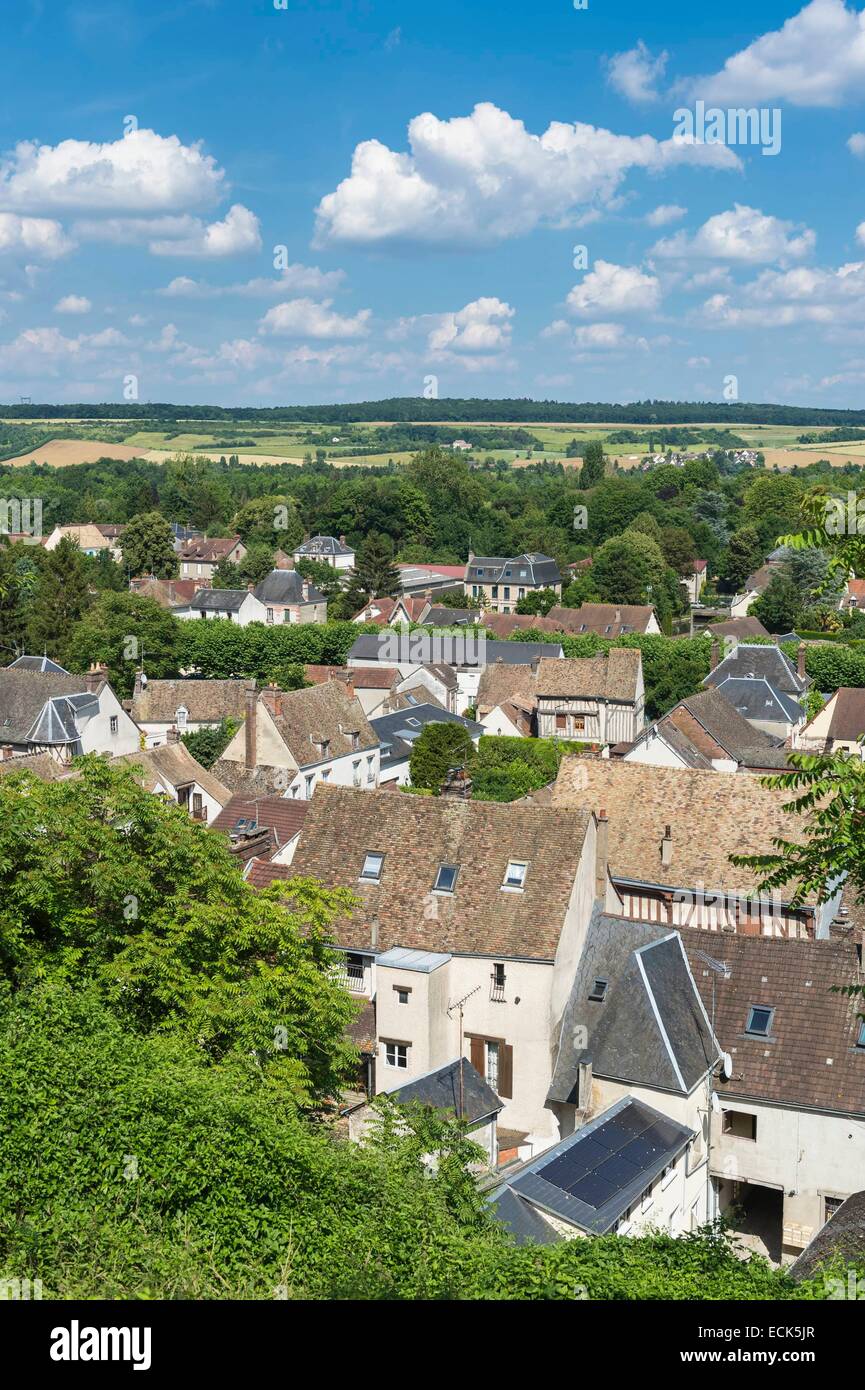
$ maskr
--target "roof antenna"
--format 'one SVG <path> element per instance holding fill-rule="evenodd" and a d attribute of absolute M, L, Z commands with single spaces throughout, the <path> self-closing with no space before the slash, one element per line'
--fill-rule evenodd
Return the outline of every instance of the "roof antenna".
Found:
<path fill-rule="evenodd" d="M 459 1071 L 458 1104 L 457 1118 L 462 1121 L 464 1108 L 464 1067 L 463 1044 L 463 1015 L 464 1005 L 468 999 L 480 990 L 482 986 L 478 985 L 454 1003 L 448 1006 L 446 1010 L 448 1017 L 452 1019 L 454 1011 L 459 1011 Z"/>

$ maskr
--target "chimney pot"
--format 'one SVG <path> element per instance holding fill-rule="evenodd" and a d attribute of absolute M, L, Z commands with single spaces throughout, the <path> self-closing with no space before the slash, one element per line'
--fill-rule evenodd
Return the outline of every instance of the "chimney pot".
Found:
<path fill-rule="evenodd" d="M 596 840 L 595 887 L 595 898 L 603 903 L 606 901 L 608 874 L 608 835 L 609 827 L 606 809 L 601 809 L 597 817 Z"/>
<path fill-rule="evenodd" d="M 257 694 L 255 682 L 251 681 L 247 684 L 245 698 L 246 711 L 245 724 L 245 766 L 247 770 L 254 770 L 257 766 Z"/>
<path fill-rule="evenodd" d="M 718 640 L 716 639 L 712 641 L 710 664 L 710 671 L 714 671 L 719 664 L 720 654 L 720 646 Z"/>
<path fill-rule="evenodd" d="M 804 642 L 799 643 L 797 655 L 797 673 L 800 679 L 804 681 L 806 677 L 805 664 L 806 650 L 806 646 Z"/>

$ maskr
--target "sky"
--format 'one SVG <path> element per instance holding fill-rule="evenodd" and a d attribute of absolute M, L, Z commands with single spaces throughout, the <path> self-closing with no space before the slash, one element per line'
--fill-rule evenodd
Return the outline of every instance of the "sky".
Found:
<path fill-rule="evenodd" d="M 427 395 L 623 402 L 652 398 L 862 407 L 865 388 L 865 12 L 838 0 L 694 7 L 676 0 L 649 6 L 610 0 L 435 0 L 184 0 L 147 2 L 23 0 L 4 16 L 4 99 L 0 120 L 0 402 L 142 401 L 259 406 Z"/>

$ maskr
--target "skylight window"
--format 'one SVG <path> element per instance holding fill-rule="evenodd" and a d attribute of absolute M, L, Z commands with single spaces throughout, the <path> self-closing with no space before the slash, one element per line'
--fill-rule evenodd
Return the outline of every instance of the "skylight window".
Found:
<path fill-rule="evenodd" d="M 590 991 L 588 997 L 590 1001 L 599 1002 L 603 1002 L 605 998 L 608 986 L 608 981 L 603 978 L 596 978 Z"/>
<path fill-rule="evenodd" d="M 441 864 L 438 869 L 435 881 L 433 887 L 433 891 L 444 893 L 453 893 L 455 886 L 459 870 L 459 866 Z"/>
<path fill-rule="evenodd" d="M 365 857 L 363 866 L 360 877 L 363 881 L 378 882 L 380 881 L 384 857 L 384 853 L 374 852 L 368 852 Z"/>
<path fill-rule="evenodd" d="M 507 867 L 503 887 L 514 889 L 523 889 L 527 872 L 528 864 L 522 861 L 509 861 Z"/>
<path fill-rule="evenodd" d="M 768 1038 L 774 1014 L 774 1009 L 762 1006 L 750 1006 L 746 1031 L 751 1035 Z"/>

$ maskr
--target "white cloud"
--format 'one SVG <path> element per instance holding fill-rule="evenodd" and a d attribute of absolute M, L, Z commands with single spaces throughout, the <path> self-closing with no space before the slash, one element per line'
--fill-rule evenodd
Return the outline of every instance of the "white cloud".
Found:
<path fill-rule="evenodd" d="M 571 313 L 588 315 L 655 310 L 660 302 L 661 292 L 659 280 L 654 276 L 643 272 L 636 266 L 621 266 L 597 259 L 592 270 L 569 293 L 566 303 Z"/>
<path fill-rule="evenodd" d="M 806 228 L 793 235 L 798 229 L 792 224 L 743 205 L 735 204 L 733 209 L 709 218 L 693 236 L 682 230 L 670 238 L 659 241 L 649 252 L 654 257 L 670 259 L 711 259 L 753 264 L 800 258 L 812 252 L 816 239 L 814 232 Z"/>
<path fill-rule="evenodd" d="M 170 239 L 153 240 L 150 244 L 150 250 L 153 254 L 165 256 L 182 256 L 206 258 L 219 258 L 258 251 L 261 247 L 260 225 L 257 216 L 241 204 L 235 204 L 229 210 L 224 219 L 205 226 L 199 223 L 191 235 L 185 236 L 178 240 Z"/>
<path fill-rule="evenodd" d="M 608 206 L 631 168 L 662 172 L 686 164 L 729 169 L 742 167 L 736 155 L 724 145 L 617 135 L 590 125 L 553 122 L 540 137 L 527 131 L 524 124 L 490 103 L 480 103 L 468 117 L 441 120 L 428 111 L 412 119 L 408 128 L 410 153 L 395 152 L 377 140 L 363 141 L 354 151 L 351 173 L 317 208 L 316 244 L 341 243 L 370 246 L 390 242 L 483 245 L 526 233 L 540 224 L 567 225 L 594 205 Z"/>
<path fill-rule="evenodd" d="M 686 88 L 695 99 L 725 103 L 784 101 L 801 106 L 838 106 L 847 98 L 858 99 L 865 76 L 865 13 L 850 9 L 840 0 L 813 0 L 776 30 L 765 34 L 728 59 L 719 73 L 689 81 Z"/>
<path fill-rule="evenodd" d="M 203 154 L 200 144 L 183 145 L 177 136 L 164 137 L 149 129 L 138 129 L 118 141 L 101 144 L 70 139 L 53 146 L 21 141 L 0 166 L 0 207 L 37 211 L 158 213 L 180 208 L 207 207 L 224 195 L 225 175 L 211 156 Z"/>
<path fill-rule="evenodd" d="M 741 291 L 741 302 L 735 303 L 731 294 L 715 294 L 702 307 L 704 322 L 713 327 L 783 327 L 805 324 L 823 325 L 829 330 L 844 325 L 859 325 L 865 312 L 865 261 L 845 264 L 833 270 L 799 267 L 785 271 L 766 270 Z"/>
<path fill-rule="evenodd" d="M 857 158 L 862 158 L 865 154 L 865 134 L 857 132 L 851 135 L 846 142 L 848 150 Z"/>
<path fill-rule="evenodd" d="M 431 351 L 473 354 L 498 352 L 509 347 L 511 340 L 511 319 L 515 312 L 511 306 L 495 297 L 483 297 L 466 305 L 457 312 L 443 314 L 429 335 L 428 344 Z"/>
<path fill-rule="evenodd" d="M 63 366 L 76 361 L 92 361 L 105 349 L 114 349 L 129 347 L 129 341 L 115 329 L 106 329 L 94 334 L 81 334 L 74 338 L 66 337 L 55 327 L 41 327 L 23 330 L 12 342 L 0 346 L 0 366 L 23 370 L 48 371 L 54 373 Z"/>
<path fill-rule="evenodd" d="M 326 339 L 353 339 L 367 336 L 371 311 L 367 309 L 362 310 L 352 317 L 341 315 L 331 309 L 331 300 L 317 302 L 307 298 L 298 298 L 273 307 L 264 316 L 260 323 L 259 332 L 272 335 L 299 338 Z"/>
<path fill-rule="evenodd" d="M 60 223 L 52 219 L 21 216 L 6 212 L 0 212 L 0 254 L 22 252 L 31 255 L 35 254 L 47 259 L 57 259 L 73 249 L 74 243 L 65 233 Z"/>
<path fill-rule="evenodd" d="M 70 294 L 60 299 L 55 306 L 55 312 L 73 315 L 87 313 L 92 309 L 92 303 L 87 297 Z"/>
<path fill-rule="evenodd" d="M 695 369 L 701 369 L 711 365 L 710 359 L 704 356 L 694 356 L 687 359 L 686 365 L 690 368 Z"/>
<path fill-rule="evenodd" d="M 633 337 L 621 323 L 602 322 L 574 328 L 571 344 L 577 349 L 586 352 L 610 351 L 628 348 L 635 348 L 640 351 L 646 351 L 649 345 L 645 337 Z"/>
<path fill-rule="evenodd" d="M 323 271 L 316 267 L 296 263 L 288 266 L 279 276 L 271 278 L 261 277 L 241 283 L 222 286 L 213 285 L 184 276 L 177 277 L 156 293 L 164 297 L 200 299 L 234 296 L 265 299 L 278 297 L 286 293 L 325 294 L 339 289 L 345 279 L 345 272 L 341 270 Z"/>
<path fill-rule="evenodd" d="M 686 208 L 676 204 L 662 204 L 646 215 L 644 220 L 650 227 L 659 227 L 667 225 L 682 218 L 687 212 Z"/>
<path fill-rule="evenodd" d="M 654 57 L 643 41 L 639 40 L 634 48 L 614 55 L 607 66 L 607 79 L 610 86 L 629 101 L 640 104 L 658 100 L 657 83 L 662 79 L 669 55 L 665 51 Z"/>

